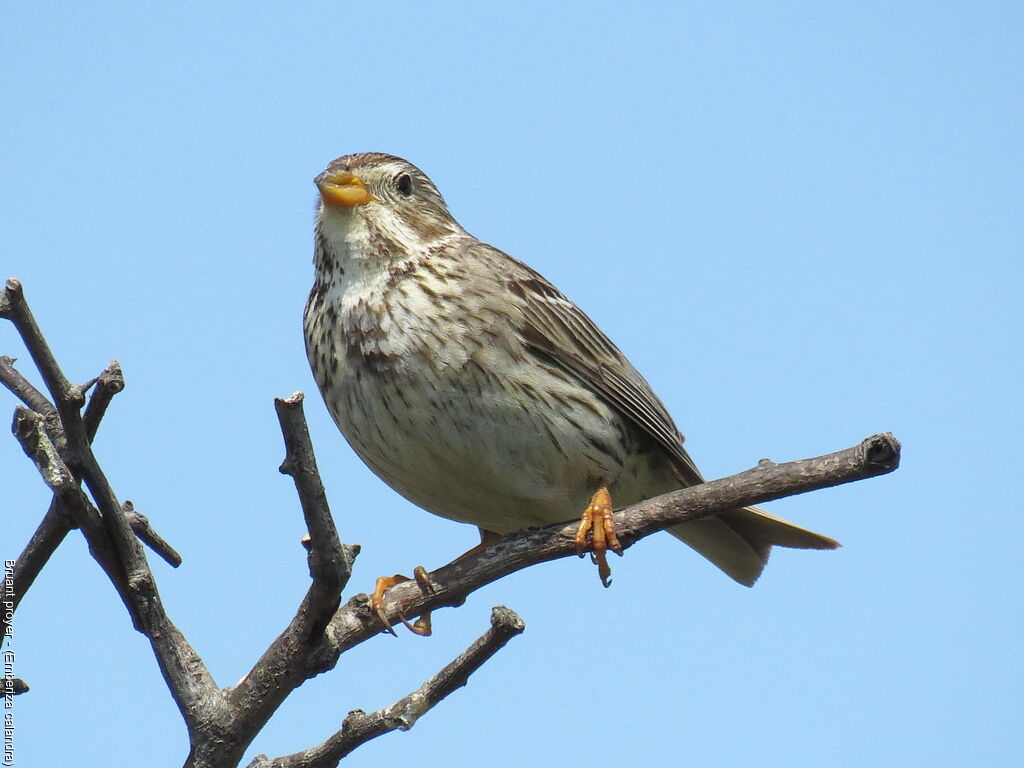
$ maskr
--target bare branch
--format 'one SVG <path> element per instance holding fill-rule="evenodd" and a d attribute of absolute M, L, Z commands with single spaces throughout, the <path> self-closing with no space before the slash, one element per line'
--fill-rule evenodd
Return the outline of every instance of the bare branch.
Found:
<path fill-rule="evenodd" d="M 12 603 L 10 612 L 4 611 L 4 632 L 21 600 L 43 567 L 67 535 L 75 527 L 66 507 L 55 498 L 51 502 L 46 514 L 15 563 L 9 585 L 5 581 L 1 599 Z"/>
<path fill-rule="evenodd" d="M 11 320 L 26 346 L 50 393 L 63 420 L 66 415 L 63 407 L 74 407 L 75 414 L 84 401 L 82 391 L 65 379 L 24 298 L 22 283 L 16 279 L 8 278 L 4 292 L 0 294 L 0 317 Z"/>
<path fill-rule="evenodd" d="M 648 499 L 616 513 L 614 519 L 620 542 L 625 549 L 644 537 L 670 526 L 738 508 L 885 474 L 898 468 L 900 445 L 891 435 L 880 433 L 846 450 L 813 458 L 781 464 L 765 461 L 745 472 Z M 428 594 L 413 581 L 397 584 L 384 593 L 388 615 L 411 618 L 442 607 L 460 605 L 470 593 L 509 574 L 535 564 L 575 554 L 573 539 L 578 525 L 574 522 L 512 534 L 493 546 L 471 552 L 428 575 L 435 589 Z M 381 631 L 380 623 L 369 610 L 366 595 L 357 595 L 337 612 L 327 633 L 341 653 Z"/>
<path fill-rule="evenodd" d="M 42 521 L 17 559 L 4 598 L 12 603 L 12 611 L 3 615 L 5 626 L 43 567 L 68 534 L 78 523 L 68 507 L 68 501 L 55 494 Z M 66 443 L 59 415 L 54 405 L 13 367 L 14 359 L 0 355 L 0 381 L 32 409 L 43 417 L 46 430 L 58 453 Z M 92 382 L 97 384 L 87 406 L 84 419 L 90 442 L 94 437 L 110 399 L 123 388 L 123 377 L 115 360 Z M 103 532 L 101 538 L 90 543 L 90 549 L 112 579 L 119 578 L 120 569 L 109 546 L 101 546 L 105 554 L 97 550 L 98 543 L 106 544 L 106 536 Z M 103 527 L 98 512 L 85 500 L 85 510 L 81 498 L 70 502 L 76 509 L 84 511 L 95 524 L 92 528 L 94 534 Z"/>
<path fill-rule="evenodd" d="M 270 760 L 261 755 L 251 762 L 248 768 L 333 768 L 339 761 L 358 747 L 374 738 L 395 730 L 409 730 L 420 717 L 453 692 L 467 683 L 469 676 L 500 650 L 513 637 L 523 632 L 526 626 L 513 611 L 503 606 L 492 608 L 490 629 L 452 662 L 413 692 L 389 706 L 368 714 L 360 710 L 350 711 L 340 730 L 316 747 L 294 754 Z"/>
<path fill-rule="evenodd" d="M 90 444 L 95 437 L 99 425 L 113 396 L 124 389 L 125 382 L 121 368 L 117 360 L 113 360 L 107 367 L 93 382 L 95 386 L 83 414 L 83 421 Z M 86 385 L 83 390 L 89 389 Z"/>
<path fill-rule="evenodd" d="M 183 562 L 180 554 L 153 529 L 147 517 L 136 511 L 131 501 L 125 501 L 121 506 L 132 530 L 141 541 L 173 567 L 177 568 Z"/>
<path fill-rule="evenodd" d="M 70 471 L 57 453 L 42 425 L 42 417 L 35 412 L 19 406 L 16 410 L 12 430 L 27 455 L 33 460 L 44 480 L 54 493 L 50 508 L 26 549 L 16 562 L 11 585 L 13 608 L 17 607 L 32 581 L 70 528 L 80 527 L 89 544 L 90 552 L 110 578 L 123 599 L 127 593 L 124 575 L 115 551 L 111 547 L 98 511 L 90 504 Z"/>
<path fill-rule="evenodd" d="M 63 433 L 57 410 L 51 402 L 14 367 L 15 359 L 7 356 L 0 356 L 0 382 L 27 406 L 42 416 L 45 420 L 47 431 L 54 443 L 59 449 L 63 447 Z"/>
<path fill-rule="evenodd" d="M 286 447 L 286 457 L 279 470 L 293 478 L 308 530 L 308 564 L 312 582 L 293 619 L 239 683 L 227 693 L 228 703 L 235 716 L 229 723 L 210 723 L 211 729 L 217 729 L 216 738 L 207 739 L 207 744 L 214 746 L 222 759 L 226 750 L 240 758 L 246 747 L 289 694 L 307 679 L 334 667 L 340 654 L 326 639 L 324 631 L 340 605 L 341 592 L 350 578 L 352 564 L 359 550 L 357 545 L 348 546 L 341 543 L 319 474 L 303 411 L 303 394 L 297 393 L 274 401 Z M 212 752 L 201 745 L 194 750 L 186 765 L 205 765 Z"/>
<path fill-rule="evenodd" d="M 310 539 L 308 559 L 310 574 L 321 604 L 311 604 L 308 618 L 313 624 L 311 631 L 321 633 L 340 603 L 340 595 L 350 577 L 355 553 L 341 543 L 319 474 L 303 411 L 303 394 L 298 392 L 287 398 L 275 398 L 275 405 L 286 447 L 286 457 L 280 468 L 281 472 L 292 477 L 299 497 Z"/>
<path fill-rule="evenodd" d="M 22 285 L 18 280 L 11 278 L 0 296 L 0 316 L 9 319 L 14 325 L 26 346 L 49 391 L 59 415 L 67 445 L 60 463 L 76 477 L 81 474 L 97 503 L 105 526 L 119 555 L 124 572 L 124 578 L 117 581 L 131 585 L 153 581 L 139 545 L 91 451 L 90 442 L 80 411 L 84 398 L 82 389 L 71 384 L 63 374 L 25 300 Z M 44 480 L 52 459 L 42 464 L 38 460 L 46 457 L 33 455 L 29 450 L 35 450 L 41 446 L 32 446 L 26 450 L 44 474 Z M 135 625 L 139 628 L 139 601 L 127 601 Z M 51 477 L 46 483 L 52 488 L 58 478 Z"/>
<path fill-rule="evenodd" d="M 20 678 L 10 677 L 4 677 L 2 680 L 3 686 L 0 695 L 19 695 L 27 692 L 30 688 L 26 682 Z"/>
<path fill-rule="evenodd" d="M 62 493 L 77 486 L 74 477 L 62 460 L 45 429 L 41 415 L 23 406 L 17 406 L 12 425 L 12 432 L 26 454 L 33 462 L 39 471 L 45 484 L 55 493 Z"/>
<path fill-rule="evenodd" d="M 201 659 L 166 614 L 144 552 L 91 449 L 90 436 L 80 410 L 84 400 L 83 390 L 69 382 L 59 367 L 26 302 L 20 282 L 10 278 L 0 298 L 0 316 L 11 320 L 26 346 L 48 389 L 59 414 L 67 445 L 56 463 L 38 439 L 27 448 L 49 485 L 61 484 L 62 496 L 74 501 L 77 514 L 88 522 L 89 504 L 75 481 L 78 477 L 84 481 L 98 507 L 102 524 L 113 550 L 108 554 L 104 538 L 86 524 L 82 525 L 92 552 L 113 581 L 131 616 L 134 626 L 149 638 L 163 676 L 192 734 L 198 722 L 215 715 L 211 709 L 224 703 L 223 697 Z M 99 400 L 93 411 L 97 424 L 107 395 L 96 394 Z M 108 369 L 111 381 L 100 387 L 109 390 L 117 387 L 118 372 Z"/>
<path fill-rule="evenodd" d="M 57 411 L 51 402 L 13 366 L 17 359 L 6 356 L 0 356 L 0 382 L 27 406 L 42 415 Z"/>
<path fill-rule="evenodd" d="M 4 626 L 9 625 L 22 598 L 42 568 L 74 525 L 65 503 L 70 491 L 78 489 L 74 478 L 60 457 L 44 425 L 44 417 L 35 411 L 18 405 L 11 428 L 13 433 L 26 454 L 34 463 L 48 487 L 54 492 L 54 498 L 42 522 L 15 563 L 8 586 L 5 579 L 4 599 L 11 603 L 11 610 L 4 612 Z"/>

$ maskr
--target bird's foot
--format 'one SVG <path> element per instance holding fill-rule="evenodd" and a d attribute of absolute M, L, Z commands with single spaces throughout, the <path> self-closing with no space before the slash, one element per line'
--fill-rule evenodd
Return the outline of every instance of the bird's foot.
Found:
<path fill-rule="evenodd" d="M 607 562 L 606 552 L 609 548 L 621 557 L 622 549 L 615 531 L 611 496 L 606 487 L 602 486 L 595 492 L 580 519 L 580 523 L 574 538 L 574 542 L 577 554 L 582 557 L 587 549 L 587 534 L 592 532 L 591 558 L 597 565 L 600 578 L 604 587 L 610 586 L 611 569 Z"/>
<path fill-rule="evenodd" d="M 411 580 L 400 573 L 390 577 L 385 576 L 377 578 L 371 601 L 371 606 L 375 614 L 387 632 L 397 636 L 386 614 L 384 599 L 384 592 L 389 588 L 397 584 Z M 413 633 L 422 636 L 430 636 L 432 631 L 430 611 L 424 612 L 414 623 L 410 623 L 399 610 L 398 615 L 403 624 Z M 423 566 L 417 566 L 414 570 L 414 577 L 416 582 L 425 593 L 432 594 L 435 588 Z"/>

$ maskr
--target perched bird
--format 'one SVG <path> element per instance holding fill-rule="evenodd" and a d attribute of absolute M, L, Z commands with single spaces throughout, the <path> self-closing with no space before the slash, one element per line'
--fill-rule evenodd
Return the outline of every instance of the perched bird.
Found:
<path fill-rule="evenodd" d="M 703 481 L 669 413 L 643 377 L 584 312 L 532 268 L 469 234 L 451 215 L 438 189 L 421 170 L 401 158 L 379 152 L 338 157 L 315 180 L 321 198 L 316 219 L 314 256 L 315 280 L 304 313 L 305 343 L 313 374 L 332 417 L 352 448 L 377 475 L 406 498 L 433 514 L 478 526 L 484 543 L 520 529 L 568 520 L 584 509 L 576 545 L 583 550 L 590 527 L 603 583 L 608 583 L 604 549 L 618 547 L 612 524 L 612 498 L 616 508 Z M 668 530 L 743 585 L 752 585 L 761 573 L 773 545 L 831 550 L 838 542 L 750 507 L 674 526 Z M 378 589 L 375 605 L 381 612 L 383 587 Z"/>

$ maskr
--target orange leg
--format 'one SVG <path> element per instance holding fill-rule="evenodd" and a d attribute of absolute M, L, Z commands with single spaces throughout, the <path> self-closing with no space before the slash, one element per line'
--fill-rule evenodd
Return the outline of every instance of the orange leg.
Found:
<path fill-rule="evenodd" d="M 376 580 L 375 587 L 371 600 L 371 606 L 374 612 L 386 630 L 393 635 L 396 635 L 386 614 L 384 598 L 384 592 L 390 587 L 411 579 L 402 575 L 397 574 L 391 577 L 380 577 Z M 414 623 L 410 623 L 399 610 L 399 617 L 403 624 L 413 633 L 422 636 L 429 636 L 432 632 L 430 612 L 424 612 Z M 414 572 L 415 579 L 420 588 L 426 592 L 432 593 L 434 588 L 425 569 L 421 566 L 417 566 Z"/>
<path fill-rule="evenodd" d="M 598 565 L 598 570 L 603 586 L 609 587 L 611 570 L 607 562 L 606 553 L 609 548 L 621 556 L 623 551 L 615 533 L 611 495 L 603 484 L 593 495 L 581 517 L 574 542 L 577 553 L 582 558 L 587 548 L 587 534 L 592 531 L 592 561 Z"/>

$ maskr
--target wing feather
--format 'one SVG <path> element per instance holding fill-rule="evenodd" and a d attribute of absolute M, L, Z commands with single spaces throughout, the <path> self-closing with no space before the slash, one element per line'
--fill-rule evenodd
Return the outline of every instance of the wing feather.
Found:
<path fill-rule="evenodd" d="M 663 404 L 646 381 L 621 352 L 583 311 L 538 273 L 520 262 L 516 261 L 522 272 L 508 278 L 508 288 L 521 300 L 521 310 L 525 324 L 522 335 L 524 345 L 577 378 L 637 427 L 656 441 L 667 453 L 687 484 L 702 482 L 702 477 L 683 446 L 683 438 Z"/>

